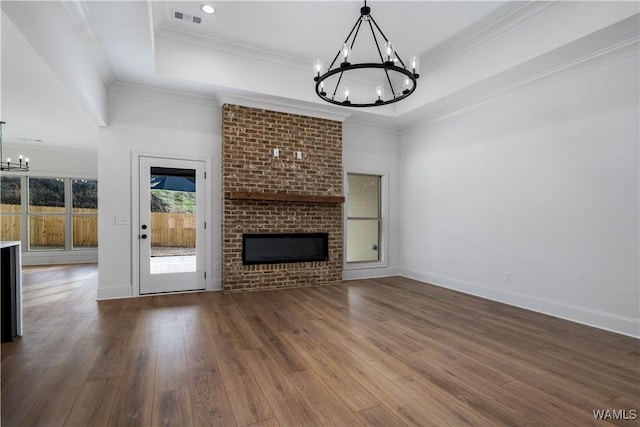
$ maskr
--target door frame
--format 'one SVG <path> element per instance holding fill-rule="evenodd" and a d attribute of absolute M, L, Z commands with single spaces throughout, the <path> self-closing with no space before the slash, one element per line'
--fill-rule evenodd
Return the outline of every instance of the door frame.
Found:
<path fill-rule="evenodd" d="M 208 226 L 204 233 L 205 239 L 204 243 L 206 252 L 205 261 L 205 270 L 207 274 L 205 281 L 205 291 L 215 290 L 212 266 L 212 239 L 213 223 L 211 215 L 212 176 L 211 171 L 211 157 L 191 156 L 145 152 L 132 150 L 130 159 L 131 183 L 131 205 L 132 209 L 130 213 L 131 223 L 130 229 L 131 237 L 131 270 L 132 296 L 151 296 L 159 294 L 140 294 L 140 239 L 138 238 L 140 227 L 140 157 L 148 157 L 165 159 L 199 161 L 204 162 L 206 175 L 205 184 L 205 220 Z M 199 291 L 181 291 L 175 293 L 195 292 Z"/>

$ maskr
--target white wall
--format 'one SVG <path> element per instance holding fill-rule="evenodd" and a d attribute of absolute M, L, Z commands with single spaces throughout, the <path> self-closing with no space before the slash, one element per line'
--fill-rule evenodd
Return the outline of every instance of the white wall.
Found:
<path fill-rule="evenodd" d="M 639 245 L 639 142 L 638 53 L 632 56 L 449 119 L 431 123 L 403 136 L 401 158 L 402 169 L 401 230 L 403 274 L 428 282 L 631 335 L 640 336 Z M 510 272 L 510 282 L 505 281 L 504 272 Z"/>
<path fill-rule="evenodd" d="M 387 193 L 389 197 L 387 204 L 386 220 L 388 227 L 388 242 L 383 241 L 381 247 L 382 265 L 353 269 L 347 265 L 342 275 L 345 280 L 398 275 L 400 246 L 401 242 L 400 233 L 400 139 L 398 135 L 370 125 L 366 126 L 350 123 L 348 119 L 343 126 L 343 168 L 345 175 L 349 172 L 359 173 L 384 174 L 388 177 L 388 186 Z"/>
<path fill-rule="evenodd" d="M 109 92 L 109 109 L 110 123 L 108 127 L 99 129 L 98 138 L 99 220 L 99 276 L 98 299 L 131 296 L 137 294 L 137 255 L 131 251 L 137 238 L 137 215 L 132 187 L 136 179 L 133 174 L 137 169 L 131 164 L 134 154 L 153 154 L 197 159 L 202 158 L 211 159 L 211 179 L 212 191 L 209 196 L 212 226 L 207 228 L 211 234 L 212 246 L 207 252 L 208 264 L 207 289 L 212 289 L 220 284 L 220 271 L 211 271 L 213 260 L 220 260 L 220 199 L 221 112 L 209 98 L 159 91 L 127 85 L 117 85 Z M 131 225 L 114 225 L 114 216 L 129 216 Z"/>

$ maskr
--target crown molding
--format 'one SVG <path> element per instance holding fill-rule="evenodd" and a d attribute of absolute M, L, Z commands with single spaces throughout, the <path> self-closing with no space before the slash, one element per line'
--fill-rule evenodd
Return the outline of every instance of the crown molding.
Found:
<path fill-rule="evenodd" d="M 557 2 L 558 1 L 547 1 L 509 2 L 465 29 L 421 55 L 421 74 L 426 74 L 440 67 L 517 25 L 543 11 Z"/>
<path fill-rule="evenodd" d="M 45 145 L 47 143 L 35 143 L 29 142 L 19 143 L 11 142 L 7 143 L 3 142 L 3 149 L 15 150 L 19 150 L 23 149 L 28 150 L 43 151 L 67 153 L 68 152 L 95 154 L 97 150 L 97 142 L 93 148 L 79 147 L 53 146 Z M 30 171 L 32 171 L 33 165 L 33 160 L 30 160 Z"/>
<path fill-rule="evenodd" d="M 446 41 L 421 55 L 421 74 L 425 75 L 429 72 L 449 62 L 472 49 L 549 7 L 557 1 L 532 1 L 524 2 L 509 2 Z M 262 49 L 213 37 L 202 33 L 172 26 L 161 2 L 152 2 L 154 33 L 155 37 L 186 44 L 241 57 L 308 72 L 311 68 L 312 60 L 286 55 L 279 52 Z M 366 75 L 360 75 L 358 81 L 364 84 L 374 84 L 379 81 Z"/>
<path fill-rule="evenodd" d="M 351 117 L 343 123 L 343 127 L 358 130 L 372 132 L 379 134 L 384 134 L 394 136 L 401 136 L 402 134 L 401 129 L 396 126 L 391 124 L 387 125 L 382 124 L 378 121 L 369 120 L 362 118 L 355 118 Z"/>
<path fill-rule="evenodd" d="M 126 82 L 116 81 L 109 87 L 108 92 L 147 97 L 163 100 L 193 104 L 218 108 L 219 104 L 215 96 L 200 95 L 192 93 L 155 87 Z"/>
<path fill-rule="evenodd" d="M 260 97 L 227 93 L 217 93 L 217 99 L 221 108 L 224 104 L 238 105 L 247 107 L 267 110 L 292 114 L 319 118 L 336 121 L 343 122 L 352 114 L 350 113 L 342 112 L 337 109 L 330 109 L 304 102 L 287 99 L 280 99 Z"/>
<path fill-rule="evenodd" d="M 420 117 L 407 121 L 402 127 L 404 135 L 421 129 L 435 122 L 459 115 L 481 107 L 499 102 L 528 91 L 534 90 L 587 71 L 639 54 L 640 38 L 637 22 L 639 15 L 637 14 L 573 42 L 484 80 L 435 102 L 424 109 Z M 572 54 L 567 51 L 579 52 Z"/>

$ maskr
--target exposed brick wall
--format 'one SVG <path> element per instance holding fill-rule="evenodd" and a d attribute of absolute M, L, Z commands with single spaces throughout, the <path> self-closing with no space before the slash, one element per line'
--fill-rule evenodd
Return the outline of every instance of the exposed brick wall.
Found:
<path fill-rule="evenodd" d="M 314 203 L 229 200 L 229 193 L 235 191 L 262 192 L 278 192 L 327 196 L 342 196 L 342 124 L 336 121 L 225 104 L 222 110 L 223 118 L 223 159 L 222 163 L 223 181 L 223 255 L 222 278 L 224 291 L 238 291 L 285 288 L 334 284 L 341 281 L 343 252 L 342 205 Z M 242 266 L 242 233 L 275 233 L 329 232 L 329 262 L 298 263 Z M 273 148 L 280 149 L 280 158 L 273 158 Z M 297 151 L 302 151 L 302 161 L 294 158 Z"/>

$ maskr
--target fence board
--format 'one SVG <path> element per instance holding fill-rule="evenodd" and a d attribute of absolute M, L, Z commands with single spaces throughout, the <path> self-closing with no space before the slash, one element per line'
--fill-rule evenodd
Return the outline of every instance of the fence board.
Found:
<path fill-rule="evenodd" d="M 195 215 L 186 213 L 176 213 L 154 212 L 151 215 L 151 244 L 155 247 L 195 247 Z M 64 215 L 44 215 L 30 214 L 30 246 L 57 248 L 64 247 Z M 73 231 L 73 247 L 97 247 L 98 229 L 97 209 L 74 209 L 74 213 L 81 213 L 90 215 L 72 215 Z M 0 216 L 0 239 L 5 240 L 20 240 L 21 216 L 5 214 Z M 59 208 L 53 207 L 38 207 L 38 213 L 59 213 Z M 16 205 L 1 204 L 0 212 L 16 212 Z"/>
<path fill-rule="evenodd" d="M 195 215 L 187 213 L 175 213 L 151 212 L 151 243 L 153 247 L 195 247 Z"/>

